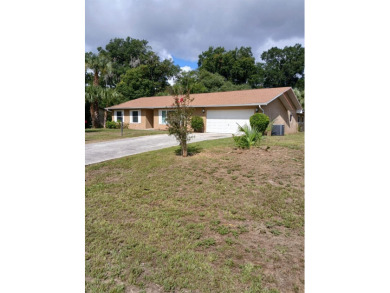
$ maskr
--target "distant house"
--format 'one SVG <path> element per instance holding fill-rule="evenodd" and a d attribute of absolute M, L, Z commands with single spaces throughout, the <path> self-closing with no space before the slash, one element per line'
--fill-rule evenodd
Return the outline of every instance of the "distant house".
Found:
<path fill-rule="evenodd" d="M 205 132 L 224 133 L 235 133 L 237 130 L 237 123 L 240 125 L 249 124 L 249 117 L 255 113 L 264 113 L 269 116 L 270 120 L 274 120 L 274 125 L 284 125 L 284 133 L 294 133 L 298 131 L 298 114 L 302 113 L 302 108 L 291 87 L 282 87 L 280 88 L 271 88 L 224 92 L 207 93 L 197 94 L 190 94 L 194 99 L 191 105 L 194 107 L 194 114 L 203 118 L 205 127 Z M 167 114 L 172 107 L 173 101 L 173 96 L 157 96 L 140 98 L 106 108 L 113 112 L 112 117 L 114 121 L 122 121 L 129 124 L 129 129 L 156 129 L 163 130 L 167 128 L 166 121 Z"/>

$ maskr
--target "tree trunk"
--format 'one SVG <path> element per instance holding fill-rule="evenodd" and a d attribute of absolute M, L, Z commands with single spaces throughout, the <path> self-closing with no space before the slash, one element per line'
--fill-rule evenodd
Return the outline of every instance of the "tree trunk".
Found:
<path fill-rule="evenodd" d="M 91 116 L 93 128 L 98 128 L 100 127 L 99 114 L 99 108 L 98 101 L 95 101 L 91 103 Z M 94 74 L 93 86 L 99 86 L 99 73 L 97 69 L 96 71 L 95 69 Z"/>
<path fill-rule="evenodd" d="M 94 108 L 94 104 L 92 101 L 90 104 L 90 113 L 92 125 L 93 128 L 94 126 L 94 111 L 95 113 Z"/>
<path fill-rule="evenodd" d="M 188 153 L 187 155 L 187 142 L 188 141 L 184 140 L 182 142 L 182 155 L 183 157 L 187 157 Z"/>
<path fill-rule="evenodd" d="M 98 72 L 99 71 L 95 70 L 94 75 L 93 85 L 96 86 L 100 85 L 99 84 L 99 77 Z"/>
<path fill-rule="evenodd" d="M 106 128 L 106 124 L 108 112 L 106 109 L 104 112 L 104 118 L 103 125 L 104 123 L 103 127 Z"/>
<path fill-rule="evenodd" d="M 93 109 L 91 114 L 92 116 L 92 123 L 94 128 L 98 128 L 100 127 L 99 116 L 99 109 L 98 102 L 96 101 L 91 104 Z"/>

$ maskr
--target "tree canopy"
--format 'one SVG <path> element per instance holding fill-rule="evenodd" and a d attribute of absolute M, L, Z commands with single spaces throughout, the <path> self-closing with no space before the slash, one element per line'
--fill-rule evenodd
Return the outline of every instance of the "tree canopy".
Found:
<path fill-rule="evenodd" d="M 179 87 L 184 90 L 188 90 L 192 93 L 202 93 L 215 92 L 230 91 L 247 89 L 251 89 L 251 86 L 248 84 L 235 84 L 230 81 L 226 80 L 223 76 L 217 73 L 212 73 L 203 69 L 186 72 L 181 72 L 177 77 L 174 87 Z"/>
<path fill-rule="evenodd" d="M 262 53 L 260 58 L 264 61 L 261 65 L 264 71 L 264 79 L 263 83 L 264 87 L 276 87 L 285 86 L 298 87 L 302 90 L 304 86 L 304 49 L 299 43 L 294 46 L 287 46 L 282 49 L 274 47 Z"/>
<path fill-rule="evenodd" d="M 226 51 L 224 47 L 211 47 L 206 51 L 199 55 L 198 64 L 199 70 L 205 70 L 211 73 L 215 73 L 219 74 L 229 81 L 235 84 L 248 84 L 254 88 L 259 80 L 259 73 L 255 63 L 255 59 L 252 54 L 251 47 L 247 47 L 235 48 L 234 50 Z"/>
<path fill-rule="evenodd" d="M 105 89 L 109 88 L 114 89 L 117 94 L 115 101 L 123 102 L 144 96 L 148 96 L 155 95 L 163 91 L 169 86 L 168 79 L 172 78 L 178 74 L 180 70 L 179 66 L 173 64 L 172 60 L 165 60 L 161 61 L 157 54 L 152 51 L 146 40 L 140 40 L 127 37 L 126 39 L 116 38 L 112 39 L 105 47 L 105 50 L 101 47 L 97 48 L 98 53 L 87 52 L 85 55 L 86 72 L 85 73 L 85 82 L 86 86 L 91 86 L 100 87 Z M 94 95 L 94 103 L 95 107 L 99 107 L 99 99 L 96 90 L 86 89 L 89 96 Z M 106 106 L 114 105 L 107 104 Z"/>

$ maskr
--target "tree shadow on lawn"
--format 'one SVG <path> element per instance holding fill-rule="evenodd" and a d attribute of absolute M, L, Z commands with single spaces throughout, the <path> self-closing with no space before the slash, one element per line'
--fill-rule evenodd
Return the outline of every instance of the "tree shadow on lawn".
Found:
<path fill-rule="evenodd" d="M 189 145 L 188 144 L 187 149 L 188 156 L 192 156 L 199 153 L 204 149 L 198 145 Z M 179 148 L 175 149 L 175 153 L 177 156 L 181 156 L 182 155 L 181 148 L 180 146 Z"/>

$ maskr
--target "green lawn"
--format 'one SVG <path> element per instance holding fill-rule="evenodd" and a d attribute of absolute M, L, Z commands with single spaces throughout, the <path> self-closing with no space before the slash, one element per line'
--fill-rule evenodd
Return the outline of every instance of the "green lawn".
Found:
<path fill-rule="evenodd" d="M 231 138 L 190 144 L 191 157 L 184 158 L 175 154 L 175 147 L 86 166 L 86 218 L 85 222 L 86 236 L 86 292 L 296 292 L 304 292 L 304 133 L 281 137 L 266 137 L 259 148 L 248 150 L 235 149 Z"/>
<path fill-rule="evenodd" d="M 123 129 L 123 136 L 121 136 L 121 129 L 109 129 L 100 128 L 96 129 L 85 129 L 85 144 L 91 143 L 124 138 L 128 138 L 141 136 L 161 134 L 167 134 L 167 131 L 151 130 L 139 130 L 127 129 Z"/>

